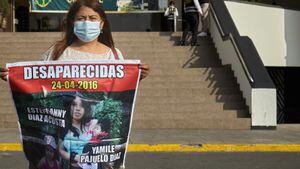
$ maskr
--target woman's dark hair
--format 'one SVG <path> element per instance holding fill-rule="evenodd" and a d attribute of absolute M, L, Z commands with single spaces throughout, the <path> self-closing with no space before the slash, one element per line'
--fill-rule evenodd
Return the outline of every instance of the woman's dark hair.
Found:
<path fill-rule="evenodd" d="M 83 6 L 89 7 L 99 14 L 101 19 L 104 23 L 102 30 L 102 33 L 99 35 L 98 40 L 100 42 L 111 48 L 114 48 L 114 44 L 111 32 L 111 30 L 109 22 L 107 19 L 105 12 L 101 3 L 99 3 L 99 0 L 77 0 L 70 8 L 68 12 L 66 20 L 66 24 L 64 28 L 64 35 L 62 40 L 57 42 L 54 46 L 54 50 L 52 55 L 52 59 L 54 60 L 58 60 L 58 59 L 65 49 L 78 39 L 74 32 L 73 33 L 75 17 L 80 8 Z"/>
<path fill-rule="evenodd" d="M 92 117 L 91 110 L 91 106 L 89 102 L 84 99 L 83 100 L 80 96 L 79 99 L 80 97 L 82 102 L 82 106 L 84 109 L 84 114 L 81 120 L 81 124 L 80 128 L 82 132 L 84 130 L 84 126 L 89 122 L 91 121 Z"/>
<path fill-rule="evenodd" d="M 170 5 L 175 5 L 175 2 L 174 1 L 170 1 L 169 4 Z"/>
<path fill-rule="evenodd" d="M 77 97 L 81 98 L 82 104 L 83 109 L 84 107 L 84 114 L 81 120 L 80 127 L 80 129 L 82 132 L 85 131 L 85 127 L 87 123 L 89 123 L 92 119 L 91 109 L 91 105 L 90 102 L 87 101 L 80 96 L 82 95 L 78 95 L 74 97 L 68 107 L 68 111 L 67 114 L 69 115 L 70 119 L 67 123 L 66 121 L 66 128 L 67 130 L 71 130 L 74 134 L 75 137 L 79 137 L 79 132 L 76 128 L 72 126 L 72 117 L 73 117 L 70 110 L 71 110 L 71 107 L 75 98 Z M 66 130 L 63 134 L 63 137 L 67 132 Z"/>

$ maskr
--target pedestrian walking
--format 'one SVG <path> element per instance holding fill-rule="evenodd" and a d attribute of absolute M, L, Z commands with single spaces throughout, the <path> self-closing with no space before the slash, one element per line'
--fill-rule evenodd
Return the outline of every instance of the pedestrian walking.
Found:
<path fill-rule="evenodd" d="M 197 30 L 200 30 L 200 34 L 199 32 L 198 36 L 203 37 L 207 36 L 208 30 L 208 23 L 209 25 L 208 21 L 209 7 L 209 0 L 199 0 L 200 4 L 203 14 L 204 15 L 201 15 L 199 20 L 201 21 L 199 25 L 199 29 Z"/>
<path fill-rule="evenodd" d="M 199 20 L 199 16 L 202 16 L 203 14 L 203 13 L 198 0 L 184 0 L 184 11 L 185 17 L 184 15 L 185 21 L 185 27 L 183 32 L 181 41 L 180 45 L 184 46 L 185 44 L 186 46 L 186 39 L 189 31 L 193 32 L 192 33 L 191 47 L 197 45 L 197 36 Z"/>

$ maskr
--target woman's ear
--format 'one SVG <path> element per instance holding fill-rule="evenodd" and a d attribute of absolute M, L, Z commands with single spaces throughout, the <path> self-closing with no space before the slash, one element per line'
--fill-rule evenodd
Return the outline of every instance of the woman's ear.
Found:
<path fill-rule="evenodd" d="M 100 24 L 100 28 L 102 31 L 104 26 L 104 22 L 103 20 Z"/>

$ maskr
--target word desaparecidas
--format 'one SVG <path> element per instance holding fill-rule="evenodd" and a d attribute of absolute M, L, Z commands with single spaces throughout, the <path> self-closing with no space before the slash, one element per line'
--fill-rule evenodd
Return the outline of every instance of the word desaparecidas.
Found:
<path fill-rule="evenodd" d="M 122 65 L 54 65 L 46 66 L 43 65 L 39 66 L 32 66 L 24 67 L 24 79 L 26 80 L 37 79 L 47 79 L 68 78 L 123 78 L 124 76 L 124 66 Z"/>

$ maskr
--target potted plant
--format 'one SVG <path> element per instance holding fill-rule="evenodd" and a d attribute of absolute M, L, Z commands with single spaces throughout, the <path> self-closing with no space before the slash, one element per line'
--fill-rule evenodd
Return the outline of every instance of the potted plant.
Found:
<path fill-rule="evenodd" d="M 0 0 L 0 31 L 4 31 L 7 27 L 7 19 L 9 4 L 8 5 L 8 0 Z"/>

